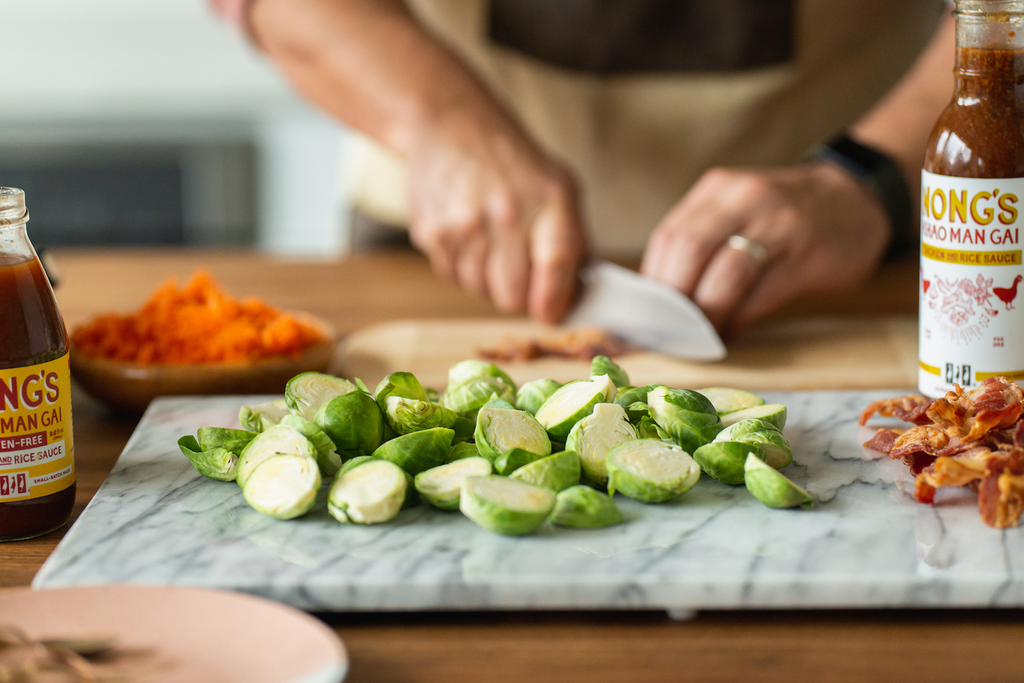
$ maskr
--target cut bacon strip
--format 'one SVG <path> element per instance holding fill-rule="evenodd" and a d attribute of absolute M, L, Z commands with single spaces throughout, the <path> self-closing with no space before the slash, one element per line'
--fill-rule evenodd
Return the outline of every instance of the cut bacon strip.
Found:
<path fill-rule="evenodd" d="M 985 474 L 979 488 L 979 511 L 986 524 L 998 528 L 1015 527 L 1024 508 L 1024 450 L 1015 449 L 1008 453 L 1000 453 L 989 459 Z"/>
<path fill-rule="evenodd" d="M 889 455 L 896 440 L 903 432 L 897 429 L 887 429 L 883 428 L 878 430 L 874 436 L 868 441 L 863 444 L 864 447 Z"/>
<path fill-rule="evenodd" d="M 951 456 L 963 452 L 971 448 L 971 444 L 966 444 L 957 438 L 950 438 L 948 434 L 936 427 L 927 425 L 912 428 L 897 438 L 889 454 L 892 459 L 900 459 L 909 466 L 912 474 L 916 475 L 934 462 L 936 457 Z"/>
<path fill-rule="evenodd" d="M 923 503 L 933 503 L 936 488 L 955 486 L 967 486 L 976 481 L 980 481 L 984 477 L 992 451 L 983 447 L 977 447 L 954 456 L 946 456 L 940 457 L 918 474 L 915 481 L 915 499 Z"/>
<path fill-rule="evenodd" d="M 966 394 L 958 384 L 942 398 L 936 400 L 927 408 L 926 413 L 934 425 L 941 428 L 950 436 L 969 442 L 977 441 L 992 429 L 1000 429 L 1012 426 L 1020 418 L 1024 394 L 1018 386 L 1002 377 L 988 378 L 975 389 Z"/>
<path fill-rule="evenodd" d="M 906 396 L 890 399 L 883 399 L 875 401 L 866 408 L 859 418 L 859 424 L 863 427 L 873 415 L 877 414 L 883 417 L 896 417 L 904 421 L 919 424 L 928 424 L 931 420 L 925 414 L 925 409 L 930 403 L 926 397 L 918 394 L 911 394 Z"/>

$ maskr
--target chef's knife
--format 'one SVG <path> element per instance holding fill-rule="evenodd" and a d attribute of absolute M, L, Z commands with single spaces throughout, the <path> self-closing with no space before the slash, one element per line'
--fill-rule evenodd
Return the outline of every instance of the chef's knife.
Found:
<path fill-rule="evenodd" d="M 563 323 L 571 327 L 596 326 L 633 344 L 669 355 L 698 361 L 717 361 L 726 357 L 726 349 L 721 339 L 705 315 L 690 299 L 671 287 L 606 261 L 593 260 L 580 273 L 583 286 L 581 300 Z"/>

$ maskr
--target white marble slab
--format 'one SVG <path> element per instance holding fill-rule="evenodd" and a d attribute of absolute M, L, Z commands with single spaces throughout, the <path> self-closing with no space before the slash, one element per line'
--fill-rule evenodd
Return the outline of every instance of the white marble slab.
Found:
<path fill-rule="evenodd" d="M 421 506 L 406 510 L 392 523 L 368 527 L 339 524 L 327 515 L 323 501 L 307 517 L 287 522 L 273 520 L 249 509 L 236 485 L 201 478 L 178 451 L 175 439 L 204 425 L 236 426 L 237 407 L 256 398 L 230 397 L 161 399 L 152 404 L 106 482 L 38 574 L 33 584 L 39 588 L 120 582 L 214 587 L 256 594 L 309 610 L 598 609 L 810 608 L 924 606 L 1024 606 L 1024 529 L 994 530 L 981 523 L 973 493 L 942 490 L 935 506 L 917 504 L 911 499 L 912 481 L 904 466 L 860 446 L 873 432 L 856 426 L 855 418 L 870 400 L 900 392 L 805 392 L 767 395 L 790 406 L 786 433 L 795 448 L 795 463 L 784 471 L 820 501 L 814 512 L 768 510 L 745 491 L 706 478 L 674 504 L 648 506 L 617 496 L 627 523 L 603 530 L 566 530 L 545 525 L 534 537 L 506 538 L 481 530 L 457 512 L 448 513 Z"/>

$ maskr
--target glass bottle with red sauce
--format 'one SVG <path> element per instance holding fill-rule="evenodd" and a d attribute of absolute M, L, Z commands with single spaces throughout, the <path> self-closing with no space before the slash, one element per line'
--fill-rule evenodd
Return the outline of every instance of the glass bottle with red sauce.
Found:
<path fill-rule="evenodd" d="M 51 287 L 26 232 L 28 217 L 24 194 L 20 189 L 0 187 L 0 541 L 25 539 L 52 531 L 66 523 L 72 510 L 76 494 L 67 332 Z"/>
<path fill-rule="evenodd" d="M 1005 375 L 1021 384 L 1024 379 L 1024 271 L 1022 259 L 1024 180 L 1024 0 L 958 0 L 955 13 L 957 36 L 954 97 L 934 128 L 927 150 L 922 176 L 919 389 L 928 396 L 941 396 L 956 384 L 969 389 L 994 376 Z"/>

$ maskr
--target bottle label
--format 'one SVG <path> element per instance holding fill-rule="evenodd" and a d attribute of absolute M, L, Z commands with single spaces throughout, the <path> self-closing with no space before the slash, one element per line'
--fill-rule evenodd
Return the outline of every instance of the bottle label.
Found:
<path fill-rule="evenodd" d="M 0 503 L 38 498 L 58 492 L 71 486 L 75 481 L 71 409 L 69 358 L 67 354 L 59 359 L 41 364 L 9 369 L 0 369 Z"/>
<path fill-rule="evenodd" d="M 1004 179 L 957 178 L 922 172 L 919 358 L 919 390 L 927 396 L 939 397 L 958 384 L 968 390 L 993 376 L 1004 375 L 1020 384 L 1024 379 L 1024 268 L 1021 243 L 1024 178 Z"/>

